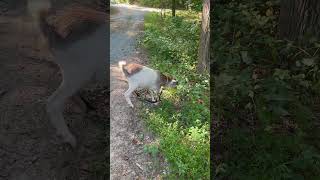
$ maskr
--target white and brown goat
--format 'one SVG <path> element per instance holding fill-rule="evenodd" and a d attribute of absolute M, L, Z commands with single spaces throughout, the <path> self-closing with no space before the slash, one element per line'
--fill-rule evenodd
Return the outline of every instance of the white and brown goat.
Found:
<path fill-rule="evenodd" d="M 151 90 L 150 94 L 152 98 L 152 101 L 155 101 L 154 93 L 158 96 L 161 89 L 161 87 L 173 87 L 177 86 L 178 82 L 174 79 L 161 73 L 161 72 L 139 64 L 133 63 L 128 63 L 128 65 L 125 61 L 121 61 L 118 63 L 119 67 L 122 71 L 126 78 L 127 78 L 129 87 L 127 91 L 124 94 L 126 100 L 129 106 L 133 108 L 134 106 L 131 101 L 130 98 L 131 94 L 138 88 L 145 88 Z"/>
<path fill-rule="evenodd" d="M 55 62 L 59 65 L 63 78 L 59 88 L 48 98 L 47 105 L 47 110 L 52 124 L 56 129 L 58 134 L 62 137 L 64 141 L 75 147 L 76 145 L 76 139 L 67 126 L 63 116 L 64 105 L 67 99 L 73 95 L 95 75 L 98 80 L 107 80 L 109 74 L 106 74 L 109 54 L 108 39 L 107 40 L 108 30 L 106 21 L 107 19 L 107 14 L 97 10 L 79 6 L 71 6 L 58 11 L 50 9 L 42 10 L 39 13 L 40 28 L 44 36 L 47 40 Z"/>

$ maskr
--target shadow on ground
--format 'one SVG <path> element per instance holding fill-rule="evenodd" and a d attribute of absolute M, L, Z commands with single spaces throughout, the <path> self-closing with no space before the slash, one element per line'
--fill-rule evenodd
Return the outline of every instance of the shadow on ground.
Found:
<path fill-rule="evenodd" d="M 81 94 L 94 109 L 83 108 L 70 98 L 66 106 L 65 116 L 71 130 L 76 136 L 79 142 L 79 146 L 76 150 L 72 150 L 69 146 L 62 144 L 60 139 L 56 136 L 55 131 L 49 122 L 45 109 L 45 103 L 47 98 L 58 86 L 61 80 L 61 76 L 58 67 L 48 58 L 46 58 L 33 48 L 33 40 L 34 34 L 26 29 L 22 29 L 22 27 L 28 27 L 29 20 L 26 16 L 15 13 L 14 16 L 10 15 L 4 15 L 0 17 L 0 88 L 0 180 L 32 180 L 55 179 L 70 179 L 75 180 L 84 179 L 107 179 L 109 176 L 109 168 L 105 161 L 109 154 L 106 148 L 108 143 L 109 115 L 108 99 L 107 98 L 109 93 L 103 85 L 92 86 L 82 89 Z"/>

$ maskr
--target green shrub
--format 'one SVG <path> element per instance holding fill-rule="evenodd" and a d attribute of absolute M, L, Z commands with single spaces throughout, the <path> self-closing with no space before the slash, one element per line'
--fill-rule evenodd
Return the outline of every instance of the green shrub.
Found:
<path fill-rule="evenodd" d="M 183 12 L 179 11 L 176 18 L 169 17 L 161 20 L 160 14 L 150 13 L 145 16 L 145 35 L 142 44 L 148 50 L 150 57 L 149 64 L 164 73 L 174 76 L 179 82 L 177 89 L 168 89 L 164 90 L 161 103 L 158 107 L 149 109 L 142 113 L 148 126 L 160 139 L 159 150 L 163 154 L 170 164 L 170 173 L 169 178 L 175 179 L 179 178 L 186 179 L 209 179 L 209 120 L 210 116 L 209 107 L 209 75 L 200 75 L 196 72 L 197 54 L 199 39 L 199 18 L 195 18 L 191 19 L 190 17 L 198 17 L 196 12 Z"/>
<path fill-rule="evenodd" d="M 216 122 L 229 124 L 225 133 L 225 147 L 233 147 L 223 154 L 224 160 L 220 162 L 224 173 L 220 172 L 219 176 L 229 177 L 237 179 L 295 179 L 303 177 L 307 179 L 318 179 L 320 174 L 319 163 L 319 142 L 306 140 L 310 138 L 319 138 L 320 134 L 316 129 L 316 116 L 315 105 L 319 103 L 319 55 L 320 41 L 313 38 L 305 37 L 304 42 L 299 44 L 282 40 L 277 38 L 278 31 L 279 1 L 275 0 L 268 1 L 264 0 L 253 1 L 243 0 L 215 4 L 213 15 L 213 40 L 215 83 L 213 98 L 215 106 Z M 305 165 L 297 167 L 298 162 Z"/>

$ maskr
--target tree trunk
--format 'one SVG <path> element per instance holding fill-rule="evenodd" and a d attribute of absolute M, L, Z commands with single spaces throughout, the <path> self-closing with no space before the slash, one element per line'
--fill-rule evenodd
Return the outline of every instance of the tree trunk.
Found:
<path fill-rule="evenodd" d="M 165 2 L 162 0 L 160 2 L 161 7 L 160 5 L 160 9 L 161 19 L 165 18 Z"/>
<path fill-rule="evenodd" d="M 172 0 L 172 16 L 175 17 L 176 15 L 176 11 L 175 13 L 176 8 L 176 4 L 175 0 Z"/>
<path fill-rule="evenodd" d="M 206 71 L 209 72 L 210 68 L 210 56 L 209 52 L 210 44 L 210 0 L 204 0 L 203 3 L 202 19 L 201 28 L 201 36 L 198 54 L 198 72 L 200 72 L 201 73 Z"/>
<path fill-rule="evenodd" d="M 298 40 L 302 37 L 306 35 L 310 35 L 314 36 L 318 38 L 320 37 L 320 0 L 282 0 L 281 3 L 280 17 L 279 22 L 280 38 L 286 39 L 294 41 Z"/>

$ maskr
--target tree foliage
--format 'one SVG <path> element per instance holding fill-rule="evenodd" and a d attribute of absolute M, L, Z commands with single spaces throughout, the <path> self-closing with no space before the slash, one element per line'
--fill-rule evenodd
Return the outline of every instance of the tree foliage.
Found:
<path fill-rule="evenodd" d="M 238 1 L 233 0 L 229 1 L 218 1 L 214 4 L 212 37 L 213 41 L 212 45 L 214 65 L 212 65 L 214 76 L 213 100 L 216 129 L 213 130 L 215 135 L 222 134 L 221 147 L 230 147 L 226 151 L 221 151 L 223 160 L 218 160 L 216 176 L 240 179 L 294 179 L 304 177 L 308 179 L 319 178 L 320 170 L 318 166 L 320 162 L 319 141 L 305 139 L 320 137 L 317 122 L 318 118 L 320 73 L 319 69 L 320 41 L 313 36 L 305 37 L 303 45 L 278 38 L 279 15 L 280 9 L 278 0 L 262 0 L 254 1 L 246 0 Z"/>

